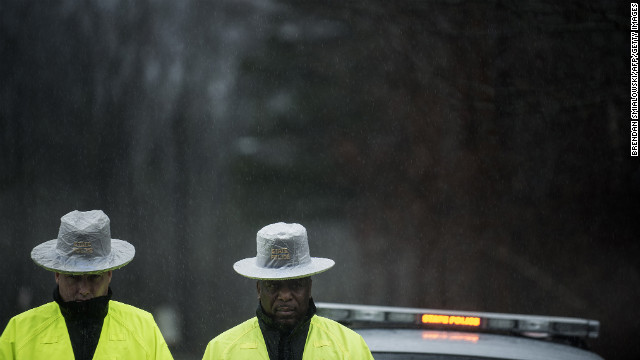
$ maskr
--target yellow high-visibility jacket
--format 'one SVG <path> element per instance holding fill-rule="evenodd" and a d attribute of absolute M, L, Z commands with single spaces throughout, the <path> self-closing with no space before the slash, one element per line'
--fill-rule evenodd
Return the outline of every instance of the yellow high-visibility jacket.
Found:
<path fill-rule="evenodd" d="M 358 360 L 363 359 L 374 360 L 367 345 L 360 335 L 333 320 L 314 315 L 311 320 L 303 354 L 303 360 L 320 360 L 327 359 Z M 202 360 L 226 359 L 241 360 L 269 360 L 268 351 L 256 316 L 222 333 L 208 343 Z"/>
<path fill-rule="evenodd" d="M 0 360 L 67 360 L 74 359 L 73 351 L 65 320 L 56 302 L 51 302 L 27 311 L 12 318 L 0 337 Z M 99 340 L 93 359 L 97 360 L 106 359 L 114 360 L 128 359 L 173 360 L 170 352 L 151 314 L 145 311 L 129 305 L 115 301 L 109 301 L 108 313 L 105 317 Z"/>

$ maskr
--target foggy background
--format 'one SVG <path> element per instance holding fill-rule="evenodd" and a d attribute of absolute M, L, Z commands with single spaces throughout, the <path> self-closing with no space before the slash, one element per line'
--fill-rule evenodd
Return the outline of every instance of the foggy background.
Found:
<path fill-rule="evenodd" d="M 2 0 L 0 10 L 0 328 L 20 312 L 50 301 L 55 276 L 35 265 L 30 258 L 31 248 L 57 236 L 61 216 L 72 210 L 103 209 L 111 219 L 111 236 L 131 242 L 138 250 L 132 263 L 113 273 L 113 298 L 153 312 L 176 359 L 200 359 L 210 338 L 254 315 L 257 302 L 254 282 L 233 272 L 234 261 L 255 256 L 255 233 L 265 225 L 280 221 L 301 223 L 307 228 L 312 256 L 334 258 L 336 267 L 314 278 L 313 297 L 317 301 L 583 317 L 601 321 L 601 337 L 592 343 L 594 350 L 608 359 L 636 359 L 640 351 L 636 335 L 640 329 L 640 282 L 638 230 L 640 170 L 638 158 L 629 157 L 629 8 L 626 2 L 600 1 L 372 1 L 46 1 Z"/>

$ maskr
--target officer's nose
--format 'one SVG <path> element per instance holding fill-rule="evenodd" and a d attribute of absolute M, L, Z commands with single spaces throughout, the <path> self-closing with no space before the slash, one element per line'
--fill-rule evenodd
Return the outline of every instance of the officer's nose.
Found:
<path fill-rule="evenodd" d="M 82 295 L 88 295 L 90 292 L 90 285 L 88 279 L 87 279 L 83 277 L 78 283 L 78 292 Z"/>
<path fill-rule="evenodd" d="M 286 286 L 283 286 L 279 289 L 278 294 L 278 299 L 282 301 L 287 301 L 291 299 L 292 297 L 290 289 Z"/>

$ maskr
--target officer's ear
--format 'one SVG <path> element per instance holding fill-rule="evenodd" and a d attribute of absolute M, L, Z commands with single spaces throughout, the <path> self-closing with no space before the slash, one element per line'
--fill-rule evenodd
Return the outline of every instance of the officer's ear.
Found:
<path fill-rule="evenodd" d="M 261 289 L 260 284 L 260 280 L 257 280 L 256 283 L 257 295 L 258 293 L 258 299 L 260 299 Z"/>

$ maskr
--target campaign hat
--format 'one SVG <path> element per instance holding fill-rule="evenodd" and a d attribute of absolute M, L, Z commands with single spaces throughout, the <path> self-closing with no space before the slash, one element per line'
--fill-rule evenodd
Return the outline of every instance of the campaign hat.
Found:
<path fill-rule="evenodd" d="M 45 242 L 33 248 L 30 256 L 36 264 L 50 271 L 67 274 L 96 274 L 120 268 L 131 262 L 135 254 L 135 247 L 127 241 L 111 238 L 110 225 L 110 219 L 102 210 L 80 211 L 76 210 L 66 214 L 62 218 L 57 238 Z"/>
<path fill-rule="evenodd" d="M 236 262 L 233 267 L 236 272 L 248 278 L 263 280 L 282 280 L 300 278 L 318 274 L 327 270 L 334 266 L 335 262 L 331 259 L 314 257 L 310 256 L 308 237 L 305 227 L 299 224 L 280 222 L 268 225 L 259 230 L 256 237 L 257 253 L 255 257 L 247 258 Z"/>

